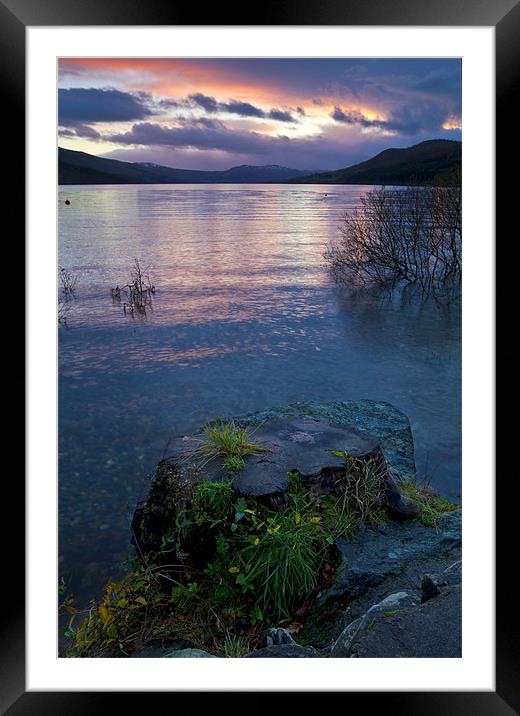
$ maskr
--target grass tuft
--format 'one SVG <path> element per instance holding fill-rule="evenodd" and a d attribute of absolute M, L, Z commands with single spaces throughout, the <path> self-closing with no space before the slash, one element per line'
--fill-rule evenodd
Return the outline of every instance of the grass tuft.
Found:
<path fill-rule="evenodd" d="M 436 527 L 440 516 L 448 512 L 458 510 L 461 504 L 453 503 L 439 496 L 430 493 L 427 484 L 419 484 L 412 476 L 400 483 L 401 490 L 418 504 L 420 508 L 419 520 L 426 526 L 431 527 Z"/>
<path fill-rule="evenodd" d="M 269 451 L 251 439 L 251 433 L 248 429 L 237 426 L 233 420 L 229 421 L 220 420 L 205 425 L 203 429 L 204 437 L 196 451 L 203 459 L 203 464 L 215 458 L 221 458 L 231 474 L 245 465 L 244 458 L 249 455 L 265 453 Z"/>

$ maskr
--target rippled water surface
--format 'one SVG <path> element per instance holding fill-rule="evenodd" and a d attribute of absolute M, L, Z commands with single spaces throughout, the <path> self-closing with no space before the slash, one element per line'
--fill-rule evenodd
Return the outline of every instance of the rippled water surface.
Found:
<path fill-rule="evenodd" d="M 235 415 L 297 400 L 377 399 L 392 402 L 409 416 L 414 435 L 419 473 L 432 475 L 433 484 L 451 497 L 460 494 L 460 311 L 452 306 L 449 312 L 429 304 L 351 293 L 334 287 L 323 264 L 322 253 L 327 241 L 337 238 L 342 212 L 357 204 L 366 187 L 297 185 L 141 185 L 59 188 L 59 262 L 80 277 L 65 327 L 59 329 L 60 390 L 59 395 L 60 458 L 59 462 L 60 568 L 78 597 L 85 599 L 97 592 L 109 576 L 117 577 L 129 548 L 129 520 L 136 500 L 146 491 L 146 477 L 163 454 L 171 437 L 194 430 L 211 417 Z M 111 296 L 110 288 L 127 280 L 134 257 L 147 267 L 157 291 L 145 318 L 131 318 Z"/>

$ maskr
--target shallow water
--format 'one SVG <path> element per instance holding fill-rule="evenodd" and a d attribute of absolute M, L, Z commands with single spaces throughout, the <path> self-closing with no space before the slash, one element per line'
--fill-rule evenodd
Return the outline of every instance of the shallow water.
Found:
<path fill-rule="evenodd" d="M 136 500 L 146 492 L 146 478 L 174 436 L 194 430 L 211 417 L 235 415 L 298 400 L 378 399 L 392 402 L 409 416 L 414 434 L 418 473 L 432 475 L 432 484 L 451 497 L 460 495 L 460 337 L 460 310 L 452 306 L 449 312 L 415 300 L 389 299 L 335 288 L 321 259 L 325 243 L 337 237 L 343 211 L 357 204 L 366 187 L 297 185 L 140 185 L 130 186 L 62 187 L 59 192 L 59 263 L 80 276 L 65 327 L 59 329 L 59 445 L 60 571 L 81 601 L 96 593 L 109 576 L 117 577 L 129 548 L 129 522 Z M 134 257 L 150 268 L 150 277 L 158 289 L 146 317 L 132 317 L 110 293 L 110 287 L 127 282 Z"/>

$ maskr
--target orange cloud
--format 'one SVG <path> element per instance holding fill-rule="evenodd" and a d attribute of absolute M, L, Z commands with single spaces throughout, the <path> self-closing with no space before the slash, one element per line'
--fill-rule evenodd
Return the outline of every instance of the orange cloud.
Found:
<path fill-rule="evenodd" d="M 458 130 L 462 129 L 461 119 L 453 115 L 450 115 L 443 124 L 442 127 L 445 130 Z"/>

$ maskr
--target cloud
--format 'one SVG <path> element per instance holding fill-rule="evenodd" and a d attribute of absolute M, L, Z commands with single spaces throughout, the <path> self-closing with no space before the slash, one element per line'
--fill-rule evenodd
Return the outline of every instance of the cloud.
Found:
<path fill-rule="evenodd" d="M 70 146 L 99 152 L 101 143 L 112 142 L 118 153 L 167 164 L 187 168 L 228 167 L 235 163 L 271 163 L 302 168 L 337 168 L 364 160 L 385 148 L 409 146 L 428 138 L 460 138 L 461 96 L 461 61 L 456 59 L 414 58 L 314 58 L 184 59 L 78 58 L 60 61 L 60 133 Z"/>
<path fill-rule="evenodd" d="M 131 93 L 113 89 L 77 88 L 60 89 L 58 96 L 58 107 L 59 123 L 62 127 L 78 123 L 129 121 L 144 119 L 152 115 L 153 111 L 149 105 L 151 98 L 148 93 Z"/>
<path fill-rule="evenodd" d="M 66 127 L 59 127 L 59 135 L 63 137 L 79 137 L 97 140 L 101 139 L 101 134 L 94 128 L 88 125 L 79 122 L 77 123 L 71 123 Z"/>
<path fill-rule="evenodd" d="M 262 154 L 268 152 L 277 144 L 282 144 L 291 140 L 286 137 L 271 137 L 255 132 L 231 130 L 222 125 L 209 127 L 188 125 L 186 126 L 170 127 L 147 122 L 133 125 L 130 131 L 103 137 L 108 141 L 120 144 L 150 146 L 190 147 L 199 149 L 222 150 L 232 153 L 246 152 Z"/>
<path fill-rule="evenodd" d="M 393 123 L 382 120 L 372 120 L 366 117 L 358 110 L 352 109 L 344 110 L 337 106 L 336 106 L 329 116 L 337 122 L 350 125 L 357 125 L 363 128 L 371 128 L 377 130 L 384 130 L 387 132 L 395 132 L 395 127 Z M 412 134 L 412 131 L 403 131 L 403 134 Z"/>
<path fill-rule="evenodd" d="M 217 113 L 219 105 L 217 101 L 214 97 L 207 96 L 201 93 L 196 93 L 188 97 L 192 104 L 203 108 L 209 113 Z"/>
<path fill-rule="evenodd" d="M 185 103 L 188 106 L 193 106 L 202 108 L 208 113 L 213 114 L 220 112 L 234 114 L 243 117 L 267 118 L 283 122 L 293 122 L 297 121 L 290 112 L 275 108 L 266 111 L 250 103 L 236 100 L 221 101 L 217 101 L 215 97 L 205 95 L 201 93 L 189 95 Z M 301 115 L 304 111 L 298 108 Z"/>
<path fill-rule="evenodd" d="M 403 105 L 396 109 L 392 116 L 388 120 L 370 119 L 364 116 L 359 110 L 335 106 L 329 116 L 339 123 L 351 125 L 358 125 L 364 128 L 373 128 L 401 134 L 407 136 L 438 132 L 442 130 L 448 116 L 458 116 L 450 112 L 448 107 L 442 103 L 438 104 L 418 104 L 413 105 Z"/>
<path fill-rule="evenodd" d="M 285 111 L 276 109 L 271 109 L 267 116 L 271 119 L 284 122 L 293 122 L 294 119 L 290 112 Z"/>
<path fill-rule="evenodd" d="M 262 118 L 265 117 L 265 113 L 259 108 L 247 102 L 233 101 L 218 104 L 221 110 L 232 114 L 236 114 L 243 117 L 258 117 Z"/>

